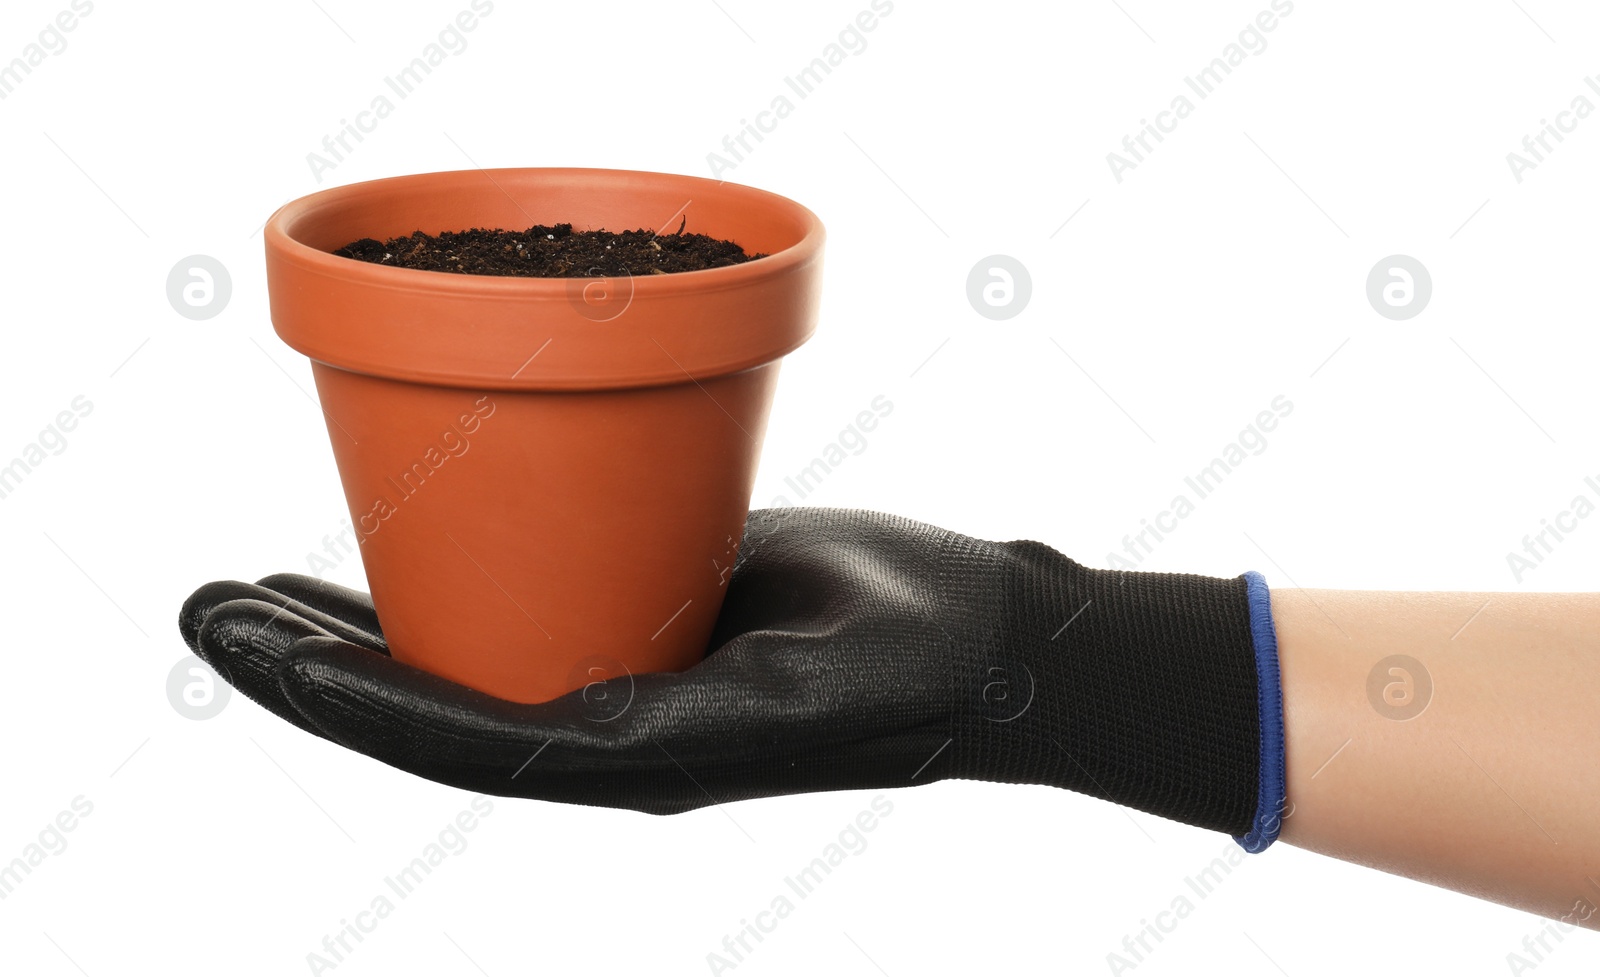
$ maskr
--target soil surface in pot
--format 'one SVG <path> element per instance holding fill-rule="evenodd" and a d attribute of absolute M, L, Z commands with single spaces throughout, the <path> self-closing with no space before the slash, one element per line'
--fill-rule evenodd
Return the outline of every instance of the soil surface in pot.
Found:
<path fill-rule="evenodd" d="M 574 231 L 571 224 L 537 225 L 521 231 L 475 229 L 431 235 L 421 231 L 382 242 L 369 238 L 360 239 L 334 251 L 334 255 L 395 267 L 466 274 L 526 277 L 591 277 L 674 273 L 734 265 L 767 256 L 747 254 L 739 244 L 698 233 L 684 233 L 686 218 L 675 233 L 661 234 L 645 229 L 617 232 L 602 230 Z"/>

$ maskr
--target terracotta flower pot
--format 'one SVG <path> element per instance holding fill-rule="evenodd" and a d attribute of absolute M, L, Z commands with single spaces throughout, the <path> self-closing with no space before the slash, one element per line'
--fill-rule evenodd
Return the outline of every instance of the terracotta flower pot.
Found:
<path fill-rule="evenodd" d="M 379 180 L 322 191 L 287 204 L 266 223 L 265 240 L 272 321 L 282 341 L 312 359 L 315 381 L 379 618 L 394 658 L 502 698 L 533 703 L 628 673 L 682 670 L 704 655 L 744 525 L 781 358 L 810 338 L 817 316 L 824 231 L 815 215 L 795 202 L 760 190 L 688 176 L 591 169 L 502 169 L 436 173 Z M 577 229 L 675 228 L 686 215 L 688 227 L 770 256 L 728 268 L 620 279 L 534 279 L 449 274 L 387 267 L 334 256 L 330 251 L 358 238 L 569 222 Z"/>

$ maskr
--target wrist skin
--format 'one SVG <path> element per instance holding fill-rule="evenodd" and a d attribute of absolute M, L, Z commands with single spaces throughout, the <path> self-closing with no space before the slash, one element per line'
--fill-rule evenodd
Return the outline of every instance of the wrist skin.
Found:
<path fill-rule="evenodd" d="M 1404 592 L 1289 589 L 1273 592 L 1273 612 L 1280 641 L 1286 716 L 1289 815 L 1284 820 L 1282 839 L 1290 845 L 1533 912 L 1551 919 L 1549 940 L 1576 927 L 1600 929 L 1600 672 L 1600 595 L 1584 593 Z M 1411 663 L 1387 663 L 1395 655 L 1407 655 Z M 1413 696 L 1412 709 L 1394 707 Z"/>

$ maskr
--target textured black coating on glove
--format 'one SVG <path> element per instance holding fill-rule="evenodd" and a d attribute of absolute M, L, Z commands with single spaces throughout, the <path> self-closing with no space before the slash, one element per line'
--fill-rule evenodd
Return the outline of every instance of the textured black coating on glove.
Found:
<path fill-rule="evenodd" d="M 810 791 L 908 786 L 949 778 L 1054 785 L 1236 836 L 1248 830 L 1258 799 L 1260 745 L 1256 670 L 1244 578 L 1087 569 L 1040 542 L 986 542 L 898 516 L 848 509 L 786 508 L 751 512 L 707 658 L 685 672 L 614 677 L 545 704 L 517 704 L 482 694 L 390 659 L 367 595 L 305 576 L 281 573 L 252 584 L 219 581 L 200 588 L 183 607 L 179 625 L 189 646 L 241 692 L 293 724 L 418 776 L 474 791 L 669 814 L 735 800 Z"/>

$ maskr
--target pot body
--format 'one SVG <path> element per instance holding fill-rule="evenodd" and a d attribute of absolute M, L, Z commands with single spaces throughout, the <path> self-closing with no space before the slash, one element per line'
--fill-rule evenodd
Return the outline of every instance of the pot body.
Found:
<path fill-rule="evenodd" d="M 286 342 L 309 357 L 379 620 L 396 659 L 501 698 L 534 703 L 632 674 L 685 669 L 704 655 L 740 541 L 781 358 L 812 334 L 820 287 L 822 226 L 807 209 L 774 194 L 697 178 L 621 171 L 527 169 L 428 174 L 337 188 L 288 204 L 267 223 L 268 278 L 275 329 Z M 412 271 L 334 257 L 329 251 L 362 237 L 569 222 L 577 229 L 675 228 L 686 216 L 689 229 L 729 239 L 770 256 L 736 266 L 670 275 L 575 279 L 518 279 Z"/>

